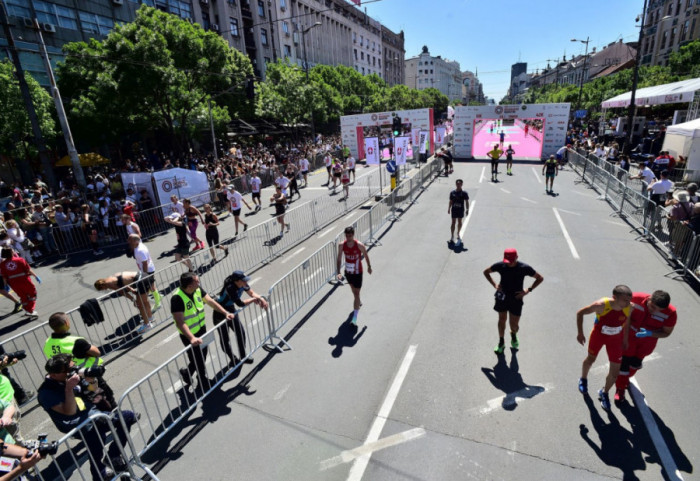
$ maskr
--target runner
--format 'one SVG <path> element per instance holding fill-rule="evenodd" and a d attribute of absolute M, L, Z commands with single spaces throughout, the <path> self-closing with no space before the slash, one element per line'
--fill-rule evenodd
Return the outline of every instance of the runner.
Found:
<path fill-rule="evenodd" d="M 187 266 L 189 271 L 193 270 L 192 264 L 189 257 L 190 252 L 189 245 L 190 244 L 187 238 L 187 229 L 186 224 L 181 220 L 183 219 L 178 213 L 173 213 L 169 216 L 164 218 L 165 222 L 169 223 L 175 226 L 176 237 L 177 239 L 177 244 L 174 250 L 174 255 L 177 262 L 184 261 Z"/>
<path fill-rule="evenodd" d="M 529 130 L 529 124 L 525 123 L 524 126 L 524 133 L 525 137 L 527 137 Z"/>
<path fill-rule="evenodd" d="M 210 248 L 210 253 L 212 257 L 212 264 L 216 263 L 216 256 L 215 247 L 224 251 L 224 257 L 228 256 L 229 252 L 228 248 L 219 244 L 219 234 L 218 227 L 220 223 L 218 217 L 212 210 L 210 204 L 204 204 L 205 216 L 204 215 L 205 234 L 207 243 Z"/>
<path fill-rule="evenodd" d="M 238 225 L 241 224 L 243 225 L 244 233 L 247 229 L 248 225 L 240 219 L 240 215 L 242 207 L 240 203 L 244 203 L 249 210 L 251 210 L 251 206 L 245 200 L 240 193 L 236 191 L 234 186 L 232 185 L 228 186 L 229 191 L 227 195 L 229 203 L 229 209 L 230 213 L 234 216 L 235 226 L 235 235 L 238 236 Z"/>
<path fill-rule="evenodd" d="M 342 175 L 343 167 L 342 163 L 338 160 L 336 160 L 333 165 L 332 169 L 333 173 L 333 184 L 332 188 L 334 194 L 337 185 L 340 181 L 341 175 Z"/>
<path fill-rule="evenodd" d="M 306 156 L 304 156 L 300 159 L 299 164 L 300 168 L 303 178 L 304 182 L 304 186 L 302 187 L 307 187 L 308 185 L 308 175 L 310 163 Z"/>
<path fill-rule="evenodd" d="M 505 134 L 503 130 L 501 130 L 499 134 L 500 142 L 500 147 L 502 148 L 504 145 Z"/>
<path fill-rule="evenodd" d="M 511 145 L 509 144 L 507 151 L 506 149 L 507 163 L 507 175 L 513 175 L 512 172 L 513 156 L 515 152 Z"/>
<path fill-rule="evenodd" d="M 351 154 L 346 161 L 346 166 L 348 170 L 349 174 L 351 174 L 352 178 L 352 183 L 354 184 L 356 180 L 355 170 L 356 168 L 356 160 Z"/>
<path fill-rule="evenodd" d="M 343 169 L 341 176 L 341 183 L 343 187 L 344 197 L 342 200 L 346 201 L 348 199 L 349 195 L 350 176 L 350 172 L 346 162 L 346 164 L 344 164 Z"/>
<path fill-rule="evenodd" d="M 642 366 L 643 359 L 654 351 L 659 338 L 668 338 L 672 333 L 677 321 L 677 310 L 670 302 L 670 294 L 658 289 L 650 295 L 645 293 L 633 293 L 631 301 L 631 317 L 630 326 L 631 330 L 628 348 L 623 351 L 620 372 L 615 383 L 616 387 L 615 402 L 625 402 L 625 390 L 628 386 L 631 378 Z"/>
<path fill-rule="evenodd" d="M 546 175 L 545 186 L 547 194 L 553 194 L 553 185 L 554 179 L 558 174 L 558 163 L 554 155 L 550 155 L 549 159 L 544 163 L 542 171 L 542 175 Z"/>
<path fill-rule="evenodd" d="M 283 237 L 285 225 L 288 233 L 290 229 L 290 224 L 285 224 L 284 219 L 286 208 L 287 199 L 282 192 L 281 186 L 277 185 L 276 187 L 276 191 L 270 199 L 270 202 L 274 204 L 275 208 L 275 215 L 277 216 L 277 220 L 280 225 L 280 233 L 279 238 Z"/>
<path fill-rule="evenodd" d="M 524 296 L 532 292 L 537 286 L 543 282 L 543 277 L 530 266 L 518 260 L 518 254 L 516 249 L 511 248 L 504 250 L 504 258 L 502 262 L 497 262 L 484 271 L 484 275 L 492 286 L 496 289 L 494 310 L 499 313 L 498 321 L 499 343 L 494 350 L 498 355 L 503 354 L 505 347 L 504 337 L 506 320 L 509 314 L 509 319 L 511 338 L 511 346 L 514 350 L 519 348 L 519 342 L 517 335 L 519 328 L 519 321 L 521 316 Z M 526 290 L 522 290 L 525 276 L 535 277 L 535 282 Z M 490 275 L 494 272 L 500 273 L 500 283 L 496 284 Z"/>
<path fill-rule="evenodd" d="M 289 198 L 290 204 L 292 201 L 291 199 L 296 191 L 298 198 L 302 198 L 297 184 L 297 169 L 293 162 L 291 161 L 287 163 L 285 170 L 285 176 L 289 181 Z"/>
<path fill-rule="evenodd" d="M 354 228 L 350 226 L 345 228 L 345 234 L 346 240 L 340 243 L 338 250 L 337 261 L 337 276 L 338 280 L 342 280 L 344 276 L 340 274 L 340 268 L 344 256 L 345 262 L 345 276 L 351 288 L 354 297 L 353 308 L 353 317 L 351 323 L 354 328 L 357 328 L 357 319 L 359 310 L 362 305 L 360 298 L 360 293 L 363 279 L 362 258 L 366 261 L 368 274 L 372 275 L 372 269 L 367 250 L 364 244 L 354 239 Z"/>
<path fill-rule="evenodd" d="M 150 291 L 154 298 L 154 307 L 152 313 L 160 308 L 162 298 L 155 285 L 154 275 L 156 270 L 148 249 L 136 234 L 133 234 L 128 237 L 128 242 L 134 253 L 134 258 L 140 273 L 140 279 L 137 285 L 137 292 L 144 295 Z M 153 316 L 147 319 L 143 319 L 144 323 L 137 329 L 137 333 L 143 333 L 152 328 Z M 189 242 L 187 239 L 187 226 L 182 222 L 180 222 L 182 233 L 183 242 L 187 249 L 189 249 Z M 180 214 L 171 214 L 174 216 Z"/>
<path fill-rule="evenodd" d="M 623 350 L 627 349 L 630 320 L 630 303 L 632 296 L 632 291 L 626 285 L 617 285 L 612 292 L 612 298 L 604 297 L 585 307 L 578 310 L 576 316 L 578 333 L 577 340 L 581 345 L 585 345 L 586 340 L 583 330 L 583 320 L 585 315 L 595 313 L 595 320 L 588 343 L 588 356 L 583 360 L 581 377 L 577 387 L 582 394 L 586 394 L 588 390 L 588 374 L 601 348 L 605 346 L 610 364 L 604 387 L 598 391 L 601 407 L 606 410 L 610 410 L 609 390 L 614 384 L 620 370 Z"/>
<path fill-rule="evenodd" d="M 19 297 L 26 314 L 32 319 L 37 319 L 39 315 L 36 310 L 37 291 L 36 287 L 30 277 L 31 275 L 40 283 L 42 282 L 32 269 L 27 261 L 18 255 L 10 248 L 3 248 L 0 257 L 0 274 L 6 284 L 12 288 Z"/>
<path fill-rule="evenodd" d="M 463 182 L 462 179 L 456 179 L 456 189 L 452 191 L 449 196 L 448 214 L 451 214 L 451 237 L 449 243 L 450 245 L 454 244 L 454 238 L 455 224 L 458 223 L 457 234 L 457 246 L 463 245 L 460 235 L 463 219 L 469 210 L 469 197 L 467 192 L 462 189 Z"/>
<path fill-rule="evenodd" d="M 498 170 L 498 163 L 500 158 L 503 154 L 503 151 L 498 148 L 498 144 L 494 144 L 494 148 L 486 154 L 491 158 L 491 172 L 492 176 L 491 181 L 494 182 L 498 182 L 497 178 Z"/>
<path fill-rule="evenodd" d="M 332 175 L 331 169 L 333 161 L 331 156 L 328 152 L 324 157 L 324 164 L 328 174 L 328 177 L 326 185 L 330 188 L 330 184 Z"/>
<path fill-rule="evenodd" d="M 287 190 L 287 188 L 289 185 L 289 179 L 283 175 L 282 171 L 281 170 L 278 172 L 278 176 L 275 180 L 275 184 L 281 188 L 281 192 L 287 199 L 291 200 Z"/>
<path fill-rule="evenodd" d="M 204 219 L 200 211 L 192 205 L 190 199 L 183 199 L 182 204 L 185 210 L 185 214 L 187 219 L 187 225 L 189 229 L 189 233 L 192 239 L 195 243 L 195 247 L 193 251 L 204 249 L 204 242 L 198 238 L 196 233 L 198 225 L 197 216 L 204 224 Z"/>
<path fill-rule="evenodd" d="M 261 189 L 262 181 L 258 175 L 257 171 L 255 171 L 250 181 L 252 200 L 255 206 L 255 213 L 261 209 Z"/>

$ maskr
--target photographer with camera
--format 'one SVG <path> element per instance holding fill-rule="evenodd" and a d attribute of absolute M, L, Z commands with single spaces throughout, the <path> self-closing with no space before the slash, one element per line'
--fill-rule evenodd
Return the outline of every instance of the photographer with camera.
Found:
<path fill-rule="evenodd" d="M 60 353 L 50 358 L 45 365 L 46 377 L 38 391 L 38 402 L 48 414 L 58 430 L 65 434 L 77 427 L 92 415 L 101 412 L 84 396 L 87 382 L 74 363 L 70 354 Z M 94 479 L 99 480 L 104 478 L 111 479 L 115 472 L 125 471 L 126 463 L 122 458 L 117 444 L 112 442 L 107 449 L 107 459 L 109 466 L 103 460 L 108 436 L 111 432 L 109 424 L 102 419 L 95 419 L 94 426 L 89 424 L 81 430 L 81 438 L 91 455 L 90 470 Z M 127 438 L 117 415 L 114 411 L 111 416 L 117 437 L 122 446 L 126 446 Z M 123 417 L 129 427 L 137 422 L 140 416 L 132 411 L 122 410 Z"/>
<path fill-rule="evenodd" d="M 0 441 L 0 452 L 2 457 L 7 458 L 14 458 L 15 461 L 12 466 L 6 466 L 3 462 L 0 468 L 0 481 L 10 481 L 15 479 L 37 464 L 39 460 L 44 458 L 46 454 L 38 450 L 32 450 L 13 444 L 6 444 Z"/>
<path fill-rule="evenodd" d="M 110 411 L 117 407 L 113 391 L 103 377 L 103 362 L 99 348 L 83 338 L 71 335 L 70 330 L 70 318 L 63 312 L 56 312 L 49 317 L 49 325 L 54 332 L 44 345 L 43 351 L 47 359 L 57 354 L 63 353 L 71 355 L 74 363 L 79 368 L 98 368 L 93 370 L 92 376 L 86 376 L 91 386 L 89 393 L 84 393 L 100 411 Z"/>

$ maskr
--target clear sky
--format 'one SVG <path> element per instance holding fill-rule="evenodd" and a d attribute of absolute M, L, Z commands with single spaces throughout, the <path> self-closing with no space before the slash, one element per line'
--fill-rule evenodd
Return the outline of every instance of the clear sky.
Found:
<path fill-rule="evenodd" d="M 507 92 L 510 80 L 510 66 L 518 61 L 527 62 L 529 73 L 547 66 L 547 60 L 584 53 L 585 44 L 571 42 L 571 38 L 584 39 L 590 37 L 589 49 L 595 46 L 599 50 L 608 44 L 622 38 L 624 42 L 637 41 L 639 32 L 634 19 L 642 12 L 643 0 L 530 0 L 525 1 L 505 0 L 368 0 L 362 2 L 362 9 L 394 31 L 404 30 L 406 58 L 420 54 L 423 45 L 427 45 L 431 55 L 458 61 L 462 70 L 477 70 L 486 95 L 498 102 Z"/>

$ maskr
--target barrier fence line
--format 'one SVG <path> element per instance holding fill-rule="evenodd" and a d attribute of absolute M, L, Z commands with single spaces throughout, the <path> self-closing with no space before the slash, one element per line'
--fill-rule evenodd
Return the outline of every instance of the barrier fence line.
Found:
<path fill-rule="evenodd" d="M 684 223 L 669 218 L 669 214 L 662 205 L 658 205 L 647 196 L 647 184 L 637 179 L 631 179 L 628 173 L 614 166 L 608 166 L 609 162 L 591 155 L 587 157 L 577 152 L 570 152 L 569 157 L 573 169 L 613 207 L 617 215 L 629 222 L 639 234 L 638 238 L 642 238 L 656 244 L 675 269 L 668 274 L 689 276 L 700 282 L 700 236 Z"/>

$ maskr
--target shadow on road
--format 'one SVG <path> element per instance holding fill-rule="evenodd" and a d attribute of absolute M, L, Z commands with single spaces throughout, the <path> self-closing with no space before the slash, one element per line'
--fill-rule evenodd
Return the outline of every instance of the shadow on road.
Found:
<path fill-rule="evenodd" d="M 343 347 L 354 347 L 365 332 L 368 326 L 364 326 L 358 333 L 358 327 L 351 322 L 353 315 L 352 311 L 347 318 L 339 327 L 336 336 L 328 338 L 328 344 L 335 347 L 331 353 L 332 357 L 337 358 L 343 354 Z"/>
<path fill-rule="evenodd" d="M 510 365 L 507 364 L 505 355 L 498 355 L 498 363 L 492 368 L 488 368 L 482 367 L 481 370 L 494 387 L 504 392 L 505 395 L 501 404 L 503 409 L 511 411 L 517 408 L 517 398 L 530 399 L 545 391 L 543 386 L 528 385 L 524 382 L 520 373 L 516 349 L 511 349 L 511 360 Z"/>

